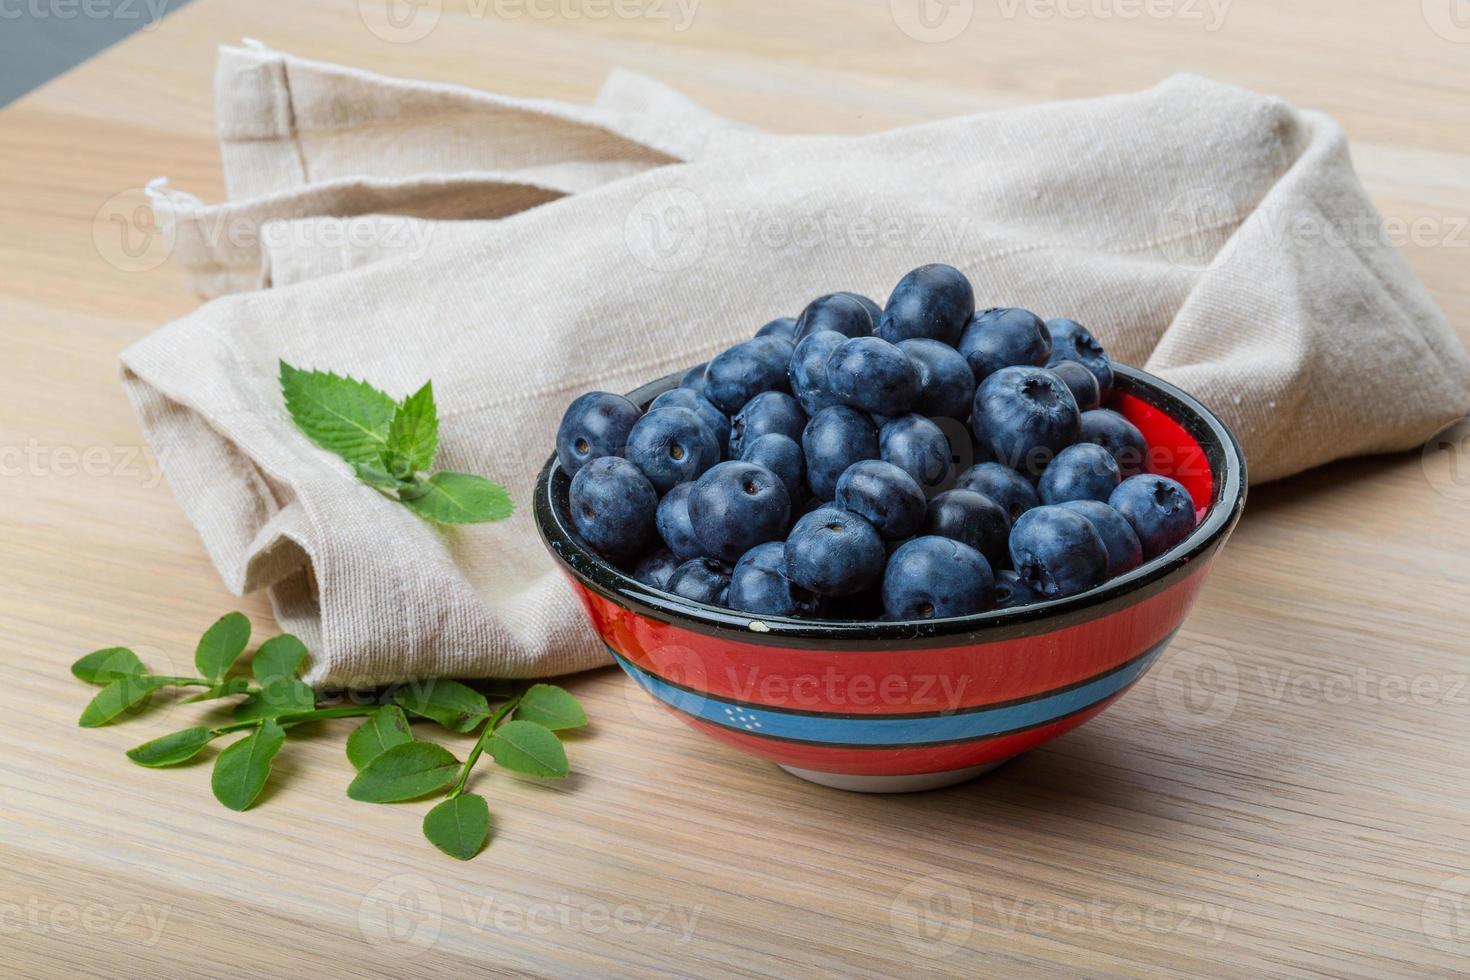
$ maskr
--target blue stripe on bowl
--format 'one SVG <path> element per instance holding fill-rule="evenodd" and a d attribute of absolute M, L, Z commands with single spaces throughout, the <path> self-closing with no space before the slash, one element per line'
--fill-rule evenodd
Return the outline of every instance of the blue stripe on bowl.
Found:
<path fill-rule="evenodd" d="M 785 740 L 830 745 L 873 746 L 910 746 L 970 741 L 1027 729 L 1082 711 L 1125 689 L 1142 675 L 1167 646 L 1172 634 L 1123 667 L 1087 682 L 1032 699 L 951 714 L 900 717 L 866 716 L 856 717 L 804 713 L 745 704 L 679 688 L 643 670 L 611 650 L 616 660 L 646 691 L 675 710 L 713 724 L 749 734 Z"/>

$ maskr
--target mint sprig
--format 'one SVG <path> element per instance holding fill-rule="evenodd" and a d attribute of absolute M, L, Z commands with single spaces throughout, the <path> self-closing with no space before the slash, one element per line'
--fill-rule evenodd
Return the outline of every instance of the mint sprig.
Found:
<path fill-rule="evenodd" d="M 351 716 L 365 719 L 346 739 L 346 756 L 356 773 L 346 792 L 351 799 L 384 804 L 440 796 L 444 797 L 422 819 L 423 835 L 442 852 L 462 861 L 476 856 L 489 839 L 490 817 L 487 800 L 468 790 L 471 772 L 487 753 L 500 768 L 540 778 L 565 778 L 569 768 L 564 746 L 556 732 L 584 726 L 588 719 L 575 698 L 557 686 L 541 683 L 518 692 L 501 686 L 489 696 L 470 686 L 449 679 L 401 686 L 371 704 L 321 706 L 314 691 L 299 678 L 308 650 L 296 637 L 284 633 L 261 644 L 250 659 L 247 674 L 238 663 L 250 641 L 250 622 L 233 612 L 214 623 L 200 639 L 194 660 L 201 677 L 153 675 L 130 649 L 112 646 L 81 657 L 70 668 L 76 678 L 103 688 L 82 714 L 80 724 L 90 728 L 148 708 L 153 694 L 168 688 L 204 688 L 184 702 L 239 696 L 229 723 L 185 728 L 134 747 L 126 755 L 138 765 L 150 768 L 175 767 L 196 758 L 214 741 L 228 735 L 242 735 L 215 757 L 210 785 L 220 804 L 239 812 L 254 806 L 265 792 L 275 759 L 290 736 L 308 723 Z M 441 744 L 416 738 L 410 718 L 426 719 L 460 735 L 478 731 L 475 743 L 463 762 Z"/>
<path fill-rule="evenodd" d="M 465 524 L 501 520 L 509 517 L 514 508 L 506 489 L 478 475 L 431 470 L 439 447 L 437 410 L 430 381 L 400 402 L 365 381 L 328 372 L 299 369 L 281 360 L 280 382 L 287 410 L 298 428 L 316 445 L 348 461 L 360 481 L 401 502 L 420 517 L 439 524 Z"/>

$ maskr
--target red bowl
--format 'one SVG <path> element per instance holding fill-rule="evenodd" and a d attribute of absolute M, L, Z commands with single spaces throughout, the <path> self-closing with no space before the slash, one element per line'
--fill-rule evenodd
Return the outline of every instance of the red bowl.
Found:
<path fill-rule="evenodd" d="M 1186 616 L 1245 503 L 1247 470 L 1239 445 L 1221 421 L 1193 397 L 1145 372 L 1115 365 L 1116 384 L 1108 405 L 1138 425 L 1150 445 L 1149 470 L 1180 480 L 1197 504 L 1198 525 L 1184 541 L 1132 571 L 1077 596 L 959 618 L 902 622 L 821 621 L 755 616 L 683 599 L 640 583 L 590 550 L 572 529 L 568 505 L 569 479 L 552 456 L 537 482 L 534 510 L 543 541 L 567 573 L 592 625 L 616 660 L 640 685 L 691 727 L 815 782 L 846 789 L 881 792 L 924 789 L 963 781 L 1076 727 L 1114 703 L 1156 661 Z M 642 406 L 677 382 L 671 375 L 628 396 Z"/>

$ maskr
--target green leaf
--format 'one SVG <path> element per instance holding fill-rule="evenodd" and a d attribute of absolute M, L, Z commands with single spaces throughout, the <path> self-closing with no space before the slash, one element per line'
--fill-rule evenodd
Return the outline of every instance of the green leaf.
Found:
<path fill-rule="evenodd" d="M 259 692 L 238 705 L 234 712 L 235 720 L 244 721 L 312 710 L 315 706 L 315 694 L 311 687 L 296 679 L 296 675 L 307 655 L 307 650 L 299 639 L 289 634 L 282 634 L 261 645 L 252 659 L 251 669 L 259 688 Z"/>
<path fill-rule="evenodd" d="M 460 763 L 447 749 L 435 743 L 423 741 L 414 741 L 395 746 L 380 754 L 360 772 L 348 787 L 348 797 L 365 802 L 386 803 L 413 799 L 445 789 L 456 780 Z"/>
<path fill-rule="evenodd" d="M 438 425 L 437 412 L 432 390 L 432 382 L 426 382 L 421 389 L 408 397 L 398 406 L 391 423 L 388 438 L 389 449 L 404 456 L 415 471 L 426 470 L 431 467 L 438 448 Z"/>
<path fill-rule="evenodd" d="M 488 839 L 489 825 L 488 805 L 484 798 L 475 794 L 463 794 L 437 804 L 424 816 L 423 831 L 426 838 L 444 853 L 461 861 L 470 860 L 482 849 Z"/>
<path fill-rule="evenodd" d="M 388 431 L 398 406 L 390 396 L 365 382 L 327 372 L 302 370 L 280 361 L 280 382 L 287 409 L 298 428 L 316 445 L 351 462 L 376 463 L 387 446 Z"/>
<path fill-rule="evenodd" d="M 122 677 L 107 684 L 92 700 L 84 710 L 79 720 L 80 727 L 98 727 L 111 721 L 124 712 L 146 700 L 155 691 L 168 685 L 168 680 L 147 675 Z"/>
<path fill-rule="evenodd" d="M 221 617 L 202 636 L 196 649 L 195 659 L 196 667 L 205 678 L 222 679 L 236 659 L 243 653 L 250 637 L 251 627 L 250 620 L 241 613 L 233 612 Z"/>
<path fill-rule="evenodd" d="M 371 463 L 353 462 L 353 467 L 359 480 L 368 485 L 376 488 L 400 490 L 413 486 L 412 481 L 399 479 L 387 471 L 380 461 Z"/>
<path fill-rule="evenodd" d="M 405 685 L 394 692 L 393 701 L 412 714 L 432 720 L 454 732 L 465 733 L 477 727 L 491 712 L 486 698 L 478 692 L 456 681 L 442 679 Z"/>
<path fill-rule="evenodd" d="M 513 720 L 498 727 L 489 740 L 486 747 L 498 765 L 513 771 L 546 778 L 560 778 L 566 776 L 569 768 L 564 748 L 559 738 L 549 730 L 533 722 L 522 720 Z"/>
<path fill-rule="evenodd" d="M 586 714 L 576 699 L 560 687 L 547 684 L 537 684 L 528 689 L 515 710 L 515 717 L 522 720 L 533 722 L 553 731 L 576 728 L 586 725 L 588 721 Z"/>
<path fill-rule="evenodd" d="M 127 751 L 127 757 L 139 765 L 156 768 L 176 765 L 195 757 L 217 734 L 206 728 L 196 727 L 172 733 L 142 744 Z"/>
<path fill-rule="evenodd" d="M 294 679 L 306 657 L 308 652 L 303 643 L 292 634 L 282 634 L 263 643 L 252 659 L 251 668 L 252 674 L 261 685 L 280 679 Z"/>
<path fill-rule="evenodd" d="M 411 496 L 400 494 L 400 501 L 417 515 L 434 522 L 444 524 L 478 523 L 506 519 L 513 511 L 513 503 L 504 488 L 482 477 L 449 472 L 438 472 L 420 484 L 417 495 Z"/>
<path fill-rule="evenodd" d="M 355 769 L 361 770 L 388 749 L 414 740 L 408 721 L 401 708 L 395 705 L 387 705 L 374 712 L 349 735 L 346 744 L 346 756 Z"/>
<path fill-rule="evenodd" d="M 214 796 L 225 806 L 238 812 L 247 809 L 255 802 L 268 780 L 272 761 L 284 743 L 285 731 L 272 720 L 267 719 L 251 734 L 227 747 L 217 758 L 213 769 L 211 783 Z"/>
<path fill-rule="evenodd" d="M 136 655 L 129 649 L 121 647 L 114 647 L 94 651 L 76 661 L 71 668 L 73 675 L 79 679 L 92 684 L 104 685 L 124 677 L 134 676 L 146 673 L 146 669 Z"/>

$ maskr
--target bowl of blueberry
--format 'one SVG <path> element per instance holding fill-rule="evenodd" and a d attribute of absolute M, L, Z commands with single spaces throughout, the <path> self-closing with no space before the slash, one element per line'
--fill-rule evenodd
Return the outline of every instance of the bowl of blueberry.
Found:
<path fill-rule="evenodd" d="M 1195 398 L 1156 377 L 1114 362 L 1082 324 L 1017 308 L 975 309 L 972 286 L 961 270 L 935 263 L 905 274 L 883 305 L 847 291 L 826 294 L 699 366 L 623 395 L 592 391 L 571 402 L 536 488 L 534 511 L 543 540 L 570 579 L 590 623 L 624 671 L 690 726 L 816 783 L 858 791 L 901 793 L 965 781 L 1089 720 L 1123 694 L 1156 661 L 1188 612 L 1245 503 L 1246 471 L 1240 447 L 1222 422 Z"/>

